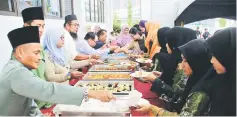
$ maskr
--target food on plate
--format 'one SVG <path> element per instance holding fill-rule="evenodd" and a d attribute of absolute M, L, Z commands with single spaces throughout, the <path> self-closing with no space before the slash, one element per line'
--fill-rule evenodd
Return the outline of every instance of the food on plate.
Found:
<path fill-rule="evenodd" d="M 136 59 L 137 62 L 142 63 L 151 63 L 153 61 L 151 59 L 145 58 L 140 58 Z"/>
<path fill-rule="evenodd" d="M 102 73 L 104 74 L 97 73 L 99 74 L 89 74 L 87 78 L 90 79 L 129 79 L 130 77 L 130 75 L 128 74 L 110 74 Z"/>
<path fill-rule="evenodd" d="M 100 83 L 82 83 L 77 86 L 82 87 L 84 87 L 89 89 L 90 90 L 106 90 L 110 91 L 114 93 L 119 92 L 125 92 L 133 90 L 130 88 L 132 87 L 131 84 L 127 83 L 121 83 L 115 82 L 113 83 L 102 83 L 104 84 Z"/>
<path fill-rule="evenodd" d="M 128 62 L 120 62 L 121 65 L 125 65 L 130 66 L 136 65 L 136 62 L 130 61 L 126 61 Z"/>
<path fill-rule="evenodd" d="M 138 77 L 136 78 L 144 77 L 148 76 L 150 73 L 151 72 L 140 71 L 136 71 L 136 72 L 131 74 L 132 77 Z"/>

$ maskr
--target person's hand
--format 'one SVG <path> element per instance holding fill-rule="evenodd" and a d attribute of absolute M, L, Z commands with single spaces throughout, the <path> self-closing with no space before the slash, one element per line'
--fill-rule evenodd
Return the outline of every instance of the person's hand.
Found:
<path fill-rule="evenodd" d="M 43 114 L 44 117 L 51 117 L 52 114 L 48 113 Z"/>
<path fill-rule="evenodd" d="M 147 66 L 149 68 L 153 67 L 152 66 L 152 63 L 144 63 L 146 67 Z"/>
<path fill-rule="evenodd" d="M 140 67 L 144 70 L 146 70 L 150 69 L 146 66 Z"/>
<path fill-rule="evenodd" d="M 118 49 L 114 50 L 114 53 L 118 53 L 121 52 L 121 48 L 116 48 Z"/>
<path fill-rule="evenodd" d="M 113 51 L 117 50 L 118 48 L 118 46 L 110 46 L 110 50 Z"/>
<path fill-rule="evenodd" d="M 95 59 L 90 59 L 90 64 L 93 65 L 97 64 L 97 60 Z"/>
<path fill-rule="evenodd" d="M 151 105 L 149 104 L 145 105 L 139 105 L 135 111 L 140 112 L 145 114 L 149 112 Z"/>
<path fill-rule="evenodd" d="M 95 54 L 90 56 L 92 57 L 90 58 L 95 59 L 99 59 L 100 57 L 100 56 Z"/>
<path fill-rule="evenodd" d="M 162 73 L 163 72 L 156 71 L 151 72 L 157 77 L 160 77 Z"/>
<path fill-rule="evenodd" d="M 152 73 L 151 72 L 148 76 L 144 77 L 144 81 L 154 82 L 157 77 L 157 76 Z"/>
<path fill-rule="evenodd" d="M 116 100 L 116 97 L 110 92 L 106 90 L 89 90 L 88 93 L 89 98 L 92 98 L 100 100 L 103 102 L 110 102 L 112 100 Z"/>
<path fill-rule="evenodd" d="M 79 78 L 83 76 L 84 74 L 82 72 L 76 71 L 72 71 L 71 73 L 71 77 L 74 78 Z"/>
<path fill-rule="evenodd" d="M 101 64 L 105 63 L 101 60 L 97 60 L 96 63 Z"/>

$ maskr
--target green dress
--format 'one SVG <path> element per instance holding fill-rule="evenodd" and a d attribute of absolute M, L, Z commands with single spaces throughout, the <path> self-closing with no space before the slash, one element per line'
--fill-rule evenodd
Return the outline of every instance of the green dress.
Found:
<path fill-rule="evenodd" d="M 164 94 L 168 96 L 173 96 L 174 93 L 182 93 L 182 90 L 183 92 L 186 84 L 186 78 L 183 72 L 183 70 L 177 70 L 173 79 L 174 81 L 172 86 L 168 85 L 161 80 L 162 79 L 157 78 L 153 83 L 151 89 L 151 91 L 155 93 L 160 96 L 160 95 Z"/>
<path fill-rule="evenodd" d="M 160 110 L 161 109 L 155 106 L 151 106 L 150 110 L 149 111 L 149 116 L 206 116 L 208 115 L 209 105 L 209 97 L 206 93 L 202 92 L 194 92 L 189 95 L 184 106 L 179 114 L 175 112 L 170 112 L 165 110 L 162 114 L 163 115 L 158 115 L 158 113 Z"/>
<path fill-rule="evenodd" d="M 42 59 L 37 69 L 33 69 L 32 71 L 34 75 L 39 76 L 37 77 L 43 80 L 46 80 L 45 75 L 45 53 L 42 48 L 41 54 L 40 52 L 41 58 Z M 43 108 L 41 107 L 50 108 L 53 104 L 52 103 L 44 102 L 39 100 L 35 100 L 36 103 L 39 109 Z"/>

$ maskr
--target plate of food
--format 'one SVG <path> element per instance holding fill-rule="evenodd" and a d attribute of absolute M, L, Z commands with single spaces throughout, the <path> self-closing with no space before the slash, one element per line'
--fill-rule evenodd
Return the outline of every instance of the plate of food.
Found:
<path fill-rule="evenodd" d="M 120 62 L 120 65 L 125 65 L 129 66 L 136 65 L 136 62 L 131 62 L 125 61 L 127 62 Z"/>
<path fill-rule="evenodd" d="M 137 78 L 142 78 L 147 76 L 152 72 L 139 71 L 137 71 L 129 75 L 132 77 Z"/>
<path fill-rule="evenodd" d="M 135 60 L 138 62 L 141 63 L 152 63 L 152 60 L 147 58 L 139 58 Z"/>

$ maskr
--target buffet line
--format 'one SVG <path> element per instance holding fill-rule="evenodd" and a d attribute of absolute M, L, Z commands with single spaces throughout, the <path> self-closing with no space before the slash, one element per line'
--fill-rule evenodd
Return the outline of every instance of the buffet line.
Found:
<path fill-rule="evenodd" d="M 145 55 L 128 55 L 121 53 L 117 54 L 111 54 L 102 60 L 104 64 L 98 64 L 91 67 L 88 71 L 83 77 L 82 80 L 79 81 L 73 86 L 78 87 L 83 87 L 87 88 L 91 90 L 106 90 L 110 91 L 117 97 L 116 101 L 112 101 L 108 103 L 102 102 L 98 100 L 91 99 L 87 102 L 82 102 L 81 106 L 69 105 L 64 105 L 58 104 L 53 110 L 56 116 L 58 115 L 69 116 L 104 116 L 131 116 L 129 107 L 136 105 L 139 103 L 146 104 L 150 102 L 142 98 L 142 94 L 135 90 L 133 78 L 137 78 L 138 80 L 142 81 L 142 77 L 150 74 L 139 67 L 144 64 L 153 62 Z"/>

